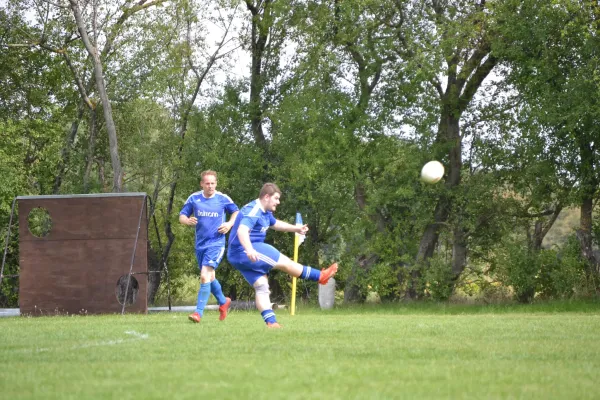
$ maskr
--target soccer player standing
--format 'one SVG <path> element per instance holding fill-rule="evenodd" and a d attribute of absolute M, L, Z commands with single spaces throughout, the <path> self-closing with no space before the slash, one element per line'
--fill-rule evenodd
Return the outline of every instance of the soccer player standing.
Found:
<path fill-rule="evenodd" d="M 283 271 L 294 277 L 316 281 L 322 284 L 326 284 L 330 278 L 337 273 L 338 267 L 336 263 L 321 271 L 295 262 L 270 245 L 265 243 L 266 233 L 269 228 L 279 231 L 304 234 L 309 230 L 307 225 L 300 226 L 294 225 L 275 219 L 273 213 L 280 202 L 281 190 L 273 183 L 265 183 L 260 191 L 259 198 L 245 205 L 241 210 L 241 215 L 236 220 L 230 235 L 228 250 L 228 260 L 235 268 L 239 270 L 247 281 L 255 289 L 255 304 L 267 326 L 271 328 L 281 328 L 271 307 L 269 286 L 267 275 L 273 268 Z"/>
<path fill-rule="evenodd" d="M 215 296 L 219 304 L 220 320 L 224 320 L 231 302 L 230 298 L 224 296 L 219 282 L 215 276 L 215 271 L 223 257 L 225 249 L 225 234 L 229 232 L 235 221 L 239 210 L 237 206 L 230 197 L 216 190 L 217 182 L 217 172 L 208 170 L 201 173 L 201 180 L 200 184 L 202 191 L 196 192 L 189 196 L 180 212 L 179 221 L 183 225 L 195 226 L 195 248 L 196 256 L 200 270 L 200 278 L 201 282 L 197 300 L 196 311 L 189 315 L 189 319 L 198 324 L 203 316 L 203 312 L 211 293 Z M 230 220 L 226 223 L 226 213 L 231 214 Z"/>

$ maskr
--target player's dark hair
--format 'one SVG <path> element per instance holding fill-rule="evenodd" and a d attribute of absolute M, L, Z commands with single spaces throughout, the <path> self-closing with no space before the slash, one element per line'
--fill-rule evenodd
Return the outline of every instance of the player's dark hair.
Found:
<path fill-rule="evenodd" d="M 259 196 L 259 199 L 262 199 L 265 195 L 271 196 L 276 193 L 280 194 L 281 196 L 281 191 L 276 184 L 272 183 L 265 183 L 261 189 Z"/>
<path fill-rule="evenodd" d="M 216 180 L 218 180 L 217 173 L 216 171 L 212 170 L 206 170 L 202 172 L 201 173 L 201 181 L 203 180 L 204 176 L 208 175 L 212 175 L 214 176 Z"/>

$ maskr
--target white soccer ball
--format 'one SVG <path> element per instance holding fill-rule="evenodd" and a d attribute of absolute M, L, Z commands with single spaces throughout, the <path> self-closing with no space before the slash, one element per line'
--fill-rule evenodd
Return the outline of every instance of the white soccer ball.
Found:
<path fill-rule="evenodd" d="M 444 174 L 444 166 L 438 161 L 430 161 L 423 166 L 421 173 L 421 179 L 425 182 L 432 184 L 440 181 Z"/>

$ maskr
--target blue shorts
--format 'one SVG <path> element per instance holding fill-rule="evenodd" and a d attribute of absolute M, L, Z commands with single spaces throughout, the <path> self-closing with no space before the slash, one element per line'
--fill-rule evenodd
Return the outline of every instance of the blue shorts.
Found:
<path fill-rule="evenodd" d="M 228 249 L 228 259 L 229 263 L 239 270 L 250 285 L 253 285 L 261 276 L 266 275 L 271 271 L 278 261 L 280 257 L 280 252 L 271 245 L 261 242 L 251 244 L 258 254 L 259 252 L 259 260 L 253 263 L 248 257 L 243 249 Z"/>
<path fill-rule="evenodd" d="M 204 266 L 209 266 L 216 269 L 224 256 L 225 248 L 224 246 L 215 246 L 206 248 L 200 250 L 196 249 L 196 256 L 200 270 Z"/>

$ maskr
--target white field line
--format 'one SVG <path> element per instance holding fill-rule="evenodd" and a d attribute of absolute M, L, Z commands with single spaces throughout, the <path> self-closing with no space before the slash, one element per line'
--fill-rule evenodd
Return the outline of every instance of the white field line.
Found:
<path fill-rule="evenodd" d="M 141 333 L 134 331 L 125 331 L 125 334 L 131 335 L 139 339 L 144 339 L 144 340 L 149 338 L 149 336 L 150 335 Z"/>
<path fill-rule="evenodd" d="M 133 337 L 121 339 L 115 339 L 85 343 L 69 347 L 56 347 L 44 348 L 26 349 L 14 350 L 20 352 L 37 353 L 53 351 L 69 351 L 93 347 L 112 346 L 130 342 L 137 342 L 135 341 L 150 339 L 148 334 L 141 333 L 134 331 L 126 331 L 123 333 Z"/>

